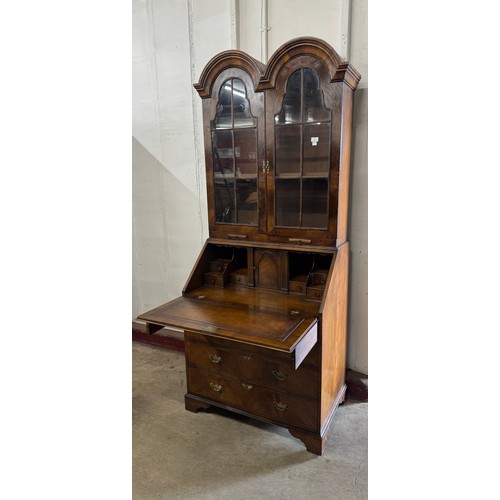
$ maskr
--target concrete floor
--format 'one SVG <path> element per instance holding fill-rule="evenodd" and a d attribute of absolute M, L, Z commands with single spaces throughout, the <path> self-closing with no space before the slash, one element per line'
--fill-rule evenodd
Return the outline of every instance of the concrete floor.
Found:
<path fill-rule="evenodd" d="M 290 435 L 287 430 L 215 408 L 195 414 L 184 409 L 184 395 L 186 391 L 184 354 L 133 342 L 133 499 L 138 500 L 169 499 L 238 499 L 316 499 L 355 500 L 367 498 L 367 404 L 348 400 L 335 414 L 324 453 L 321 457 L 307 452 L 302 443 Z"/>

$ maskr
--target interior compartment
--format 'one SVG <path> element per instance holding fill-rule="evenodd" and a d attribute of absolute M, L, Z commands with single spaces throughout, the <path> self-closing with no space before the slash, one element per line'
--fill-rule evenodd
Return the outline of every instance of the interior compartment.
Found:
<path fill-rule="evenodd" d="M 224 246 L 215 246 L 211 248 L 212 257 L 208 262 L 208 270 L 203 274 L 204 278 L 203 283 L 207 285 L 223 287 L 230 283 L 241 285 L 246 285 L 248 280 L 247 254 L 247 250 L 243 248 Z"/>
<path fill-rule="evenodd" d="M 289 293 L 303 295 L 306 299 L 320 301 L 322 299 L 328 275 L 332 262 L 333 255 L 327 255 L 297 252 L 289 252 Z"/>

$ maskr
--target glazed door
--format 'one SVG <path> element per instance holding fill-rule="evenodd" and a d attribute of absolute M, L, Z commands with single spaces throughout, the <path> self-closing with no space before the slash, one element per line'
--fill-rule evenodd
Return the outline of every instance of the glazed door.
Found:
<path fill-rule="evenodd" d="M 210 231 L 213 236 L 225 238 L 246 238 L 248 234 L 260 232 L 265 234 L 265 179 L 259 166 L 264 156 L 265 146 L 264 94 L 254 92 L 253 83 L 247 73 L 237 68 L 231 68 L 222 72 L 215 81 L 212 97 L 205 105 L 209 119 L 205 121 L 205 137 Z"/>
<path fill-rule="evenodd" d="M 336 207 L 330 200 L 337 200 L 341 111 L 341 84 L 330 82 L 327 69 L 320 60 L 307 56 L 302 56 L 291 61 L 283 67 L 277 78 L 275 88 L 266 92 L 267 134 L 266 156 L 269 160 L 267 180 L 268 232 L 270 236 L 287 237 L 290 241 L 301 239 L 306 243 L 310 239 L 326 240 L 335 237 L 336 225 Z"/>

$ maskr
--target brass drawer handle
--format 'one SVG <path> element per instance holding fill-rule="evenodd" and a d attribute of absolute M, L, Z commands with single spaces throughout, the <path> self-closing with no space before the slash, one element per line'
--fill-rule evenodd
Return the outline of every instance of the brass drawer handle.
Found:
<path fill-rule="evenodd" d="M 276 409 L 281 412 L 286 411 L 288 407 L 287 404 L 275 401 L 274 400 L 273 404 Z"/>
<path fill-rule="evenodd" d="M 240 384 L 248 391 L 251 389 L 252 389 L 252 385 L 251 385 L 245 383 Z"/>
<path fill-rule="evenodd" d="M 214 363 L 218 363 L 220 362 L 222 358 L 220 356 L 211 354 L 209 356 L 210 360 Z"/>
<path fill-rule="evenodd" d="M 283 373 L 284 372 L 273 370 L 273 374 L 278 380 L 282 381 L 286 379 L 287 379 L 288 375 Z"/>
<path fill-rule="evenodd" d="M 228 238 L 233 239 L 246 239 L 247 237 L 247 235 L 245 234 L 236 234 L 228 233 L 227 236 Z"/>
<path fill-rule="evenodd" d="M 248 361 L 252 359 L 252 356 L 246 355 L 242 355 L 243 359 L 247 361 Z"/>
<path fill-rule="evenodd" d="M 222 386 L 214 383 L 210 383 L 210 386 L 214 391 L 219 392 L 222 390 Z"/>
<path fill-rule="evenodd" d="M 293 243 L 306 244 L 311 244 L 312 240 L 311 239 L 297 238 L 289 238 L 289 242 Z"/>

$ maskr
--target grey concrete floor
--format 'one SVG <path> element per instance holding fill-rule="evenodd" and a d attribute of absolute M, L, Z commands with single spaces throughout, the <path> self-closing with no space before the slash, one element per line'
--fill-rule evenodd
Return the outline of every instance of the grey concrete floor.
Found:
<path fill-rule="evenodd" d="M 184 395 L 186 391 L 184 354 L 133 342 L 133 499 L 138 500 L 169 499 L 239 499 L 316 499 L 355 500 L 367 498 L 367 404 L 349 400 L 336 411 L 323 456 L 318 456 L 307 452 L 303 444 L 285 429 L 214 408 L 197 414 L 184 410 Z"/>

